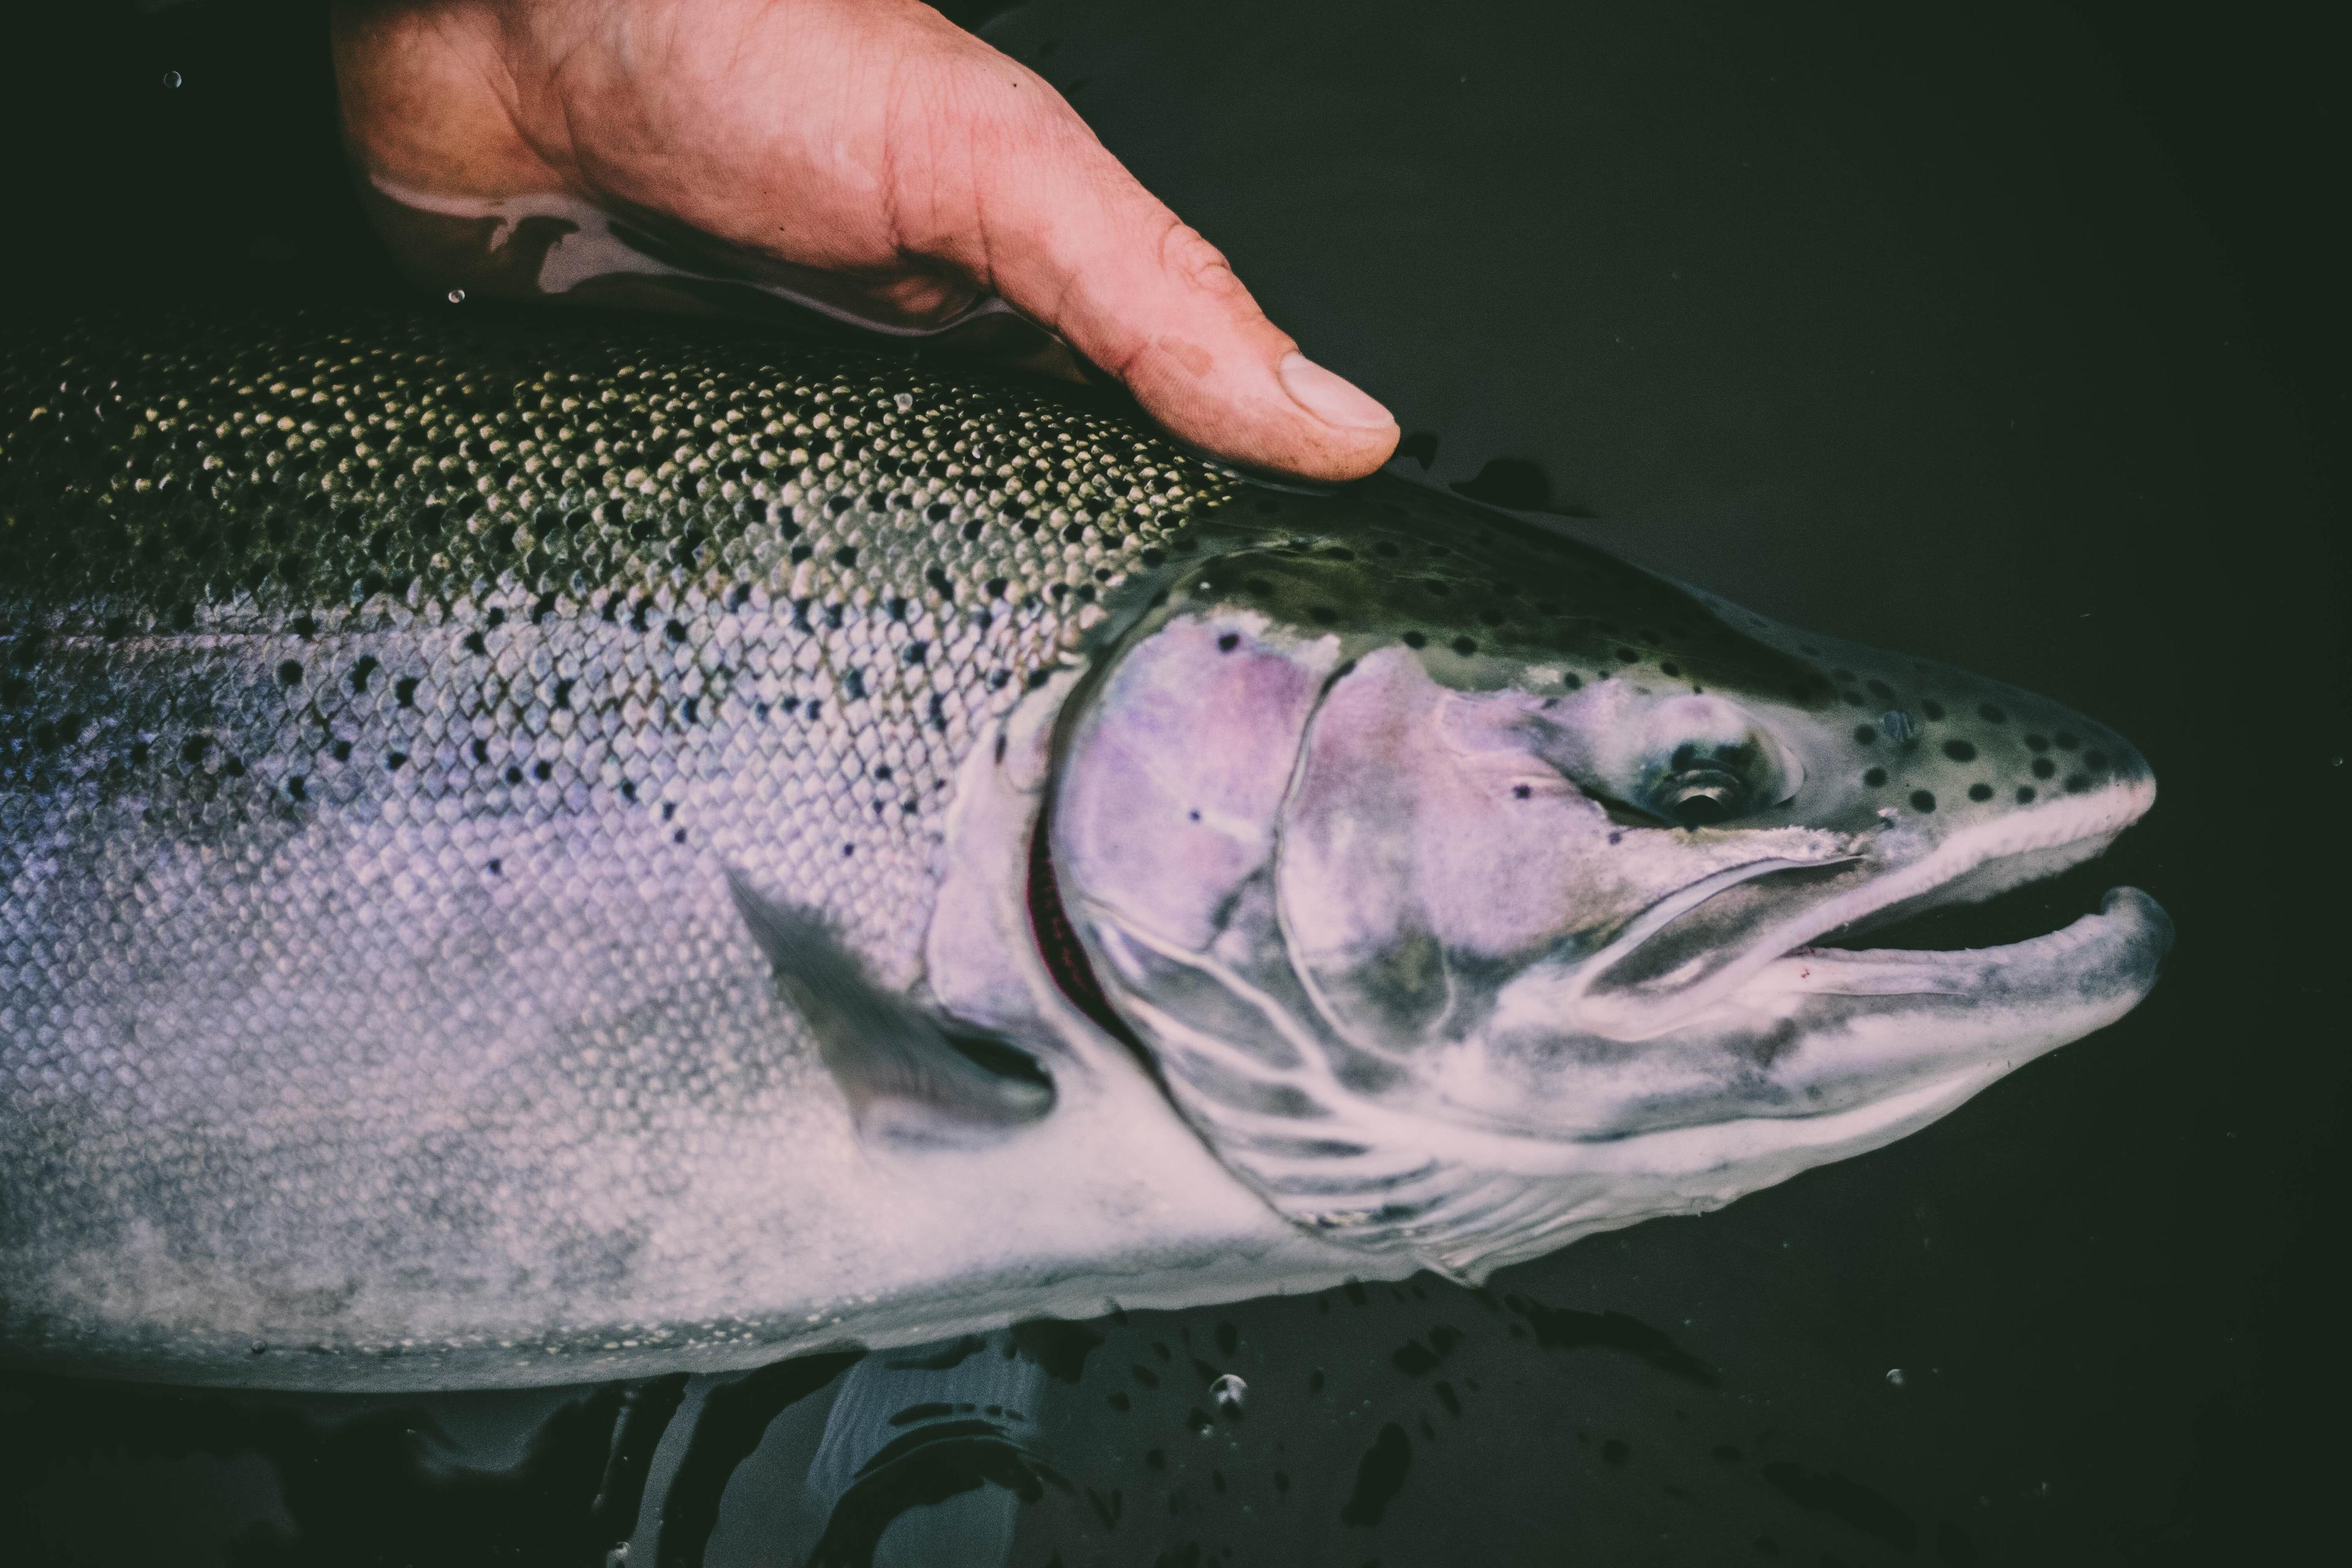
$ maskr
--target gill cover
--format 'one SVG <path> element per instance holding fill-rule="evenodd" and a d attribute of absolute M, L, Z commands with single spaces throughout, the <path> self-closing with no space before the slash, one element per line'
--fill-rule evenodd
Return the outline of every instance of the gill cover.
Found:
<path fill-rule="evenodd" d="M 2150 984 L 2164 932 L 2143 895 L 2010 962 L 1874 963 L 1866 953 L 1805 954 L 1810 939 L 1892 909 L 1983 892 L 2091 855 L 2147 804 L 2146 772 L 2123 742 L 2026 694 L 1949 670 L 1796 636 L 1559 538 L 1454 508 L 1421 520 L 1353 498 L 1286 503 L 1286 531 L 1249 538 L 1170 582 L 1066 720 L 1050 839 L 1061 894 L 1114 1006 L 1149 1046 L 1173 1099 L 1220 1158 L 1289 1219 L 1467 1279 L 1591 1230 L 1701 1208 L 1911 1131 L 2028 1057 L 2120 1015 Z M 2042 724 L 2098 760 L 2099 774 L 2034 788 Z M 1998 717 L 2001 737 L 1961 741 L 1950 717 L 1958 703 Z"/>

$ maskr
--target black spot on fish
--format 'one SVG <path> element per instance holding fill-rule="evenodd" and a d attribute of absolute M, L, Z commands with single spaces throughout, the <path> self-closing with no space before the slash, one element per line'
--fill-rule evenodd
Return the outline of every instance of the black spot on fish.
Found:
<path fill-rule="evenodd" d="M 1931 792 L 1922 789 L 1914 791 L 1909 797 L 1909 803 L 1915 810 L 1923 813 L 1932 813 L 1936 808 L 1937 804 L 1935 796 Z"/>
<path fill-rule="evenodd" d="M 1370 1448 L 1361 1457 L 1353 1488 L 1339 1514 L 1343 1525 L 1369 1528 L 1379 1524 L 1388 1506 L 1400 1492 L 1412 1460 L 1410 1441 L 1401 1425 L 1391 1423 L 1383 1426 Z"/>
<path fill-rule="evenodd" d="M 394 689 L 395 701 L 402 707 L 414 707 L 415 692 L 419 682 L 416 677 L 404 677 L 396 680 Z"/>
<path fill-rule="evenodd" d="M 558 710 L 568 710 L 571 705 L 572 695 L 575 683 L 573 678 L 561 678 L 555 682 L 551 696 L 551 706 Z"/>
<path fill-rule="evenodd" d="M 289 659 L 279 663 L 277 670 L 278 678 L 281 684 L 291 687 L 300 684 L 304 675 L 303 667 L 299 661 Z"/>
<path fill-rule="evenodd" d="M 2056 762 L 2047 757 L 2037 757 L 2031 763 L 2031 770 L 2036 777 L 2046 780 L 2055 775 L 2057 769 Z"/>
<path fill-rule="evenodd" d="M 1942 747 L 1945 755 L 1951 760 L 1963 763 L 1974 760 L 1977 754 L 1977 749 L 1972 743 L 1964 740 L 1956 739 L 1947 741 Z"/>
<path fill-rule="evenodd" d="M 546 782 L 551 778 L 553 768 L 551 763 L 542 759 L 534 764 L 532 770 L 533 776 L 540 782 Z"/>
<path fill-rule="evenodd" d="M 1885 768 L 1874 766 L 1867 770 L 1863 776 L 1866 785 L 1874 788 L 1882 786 L 1886 783 L 1888 775 Z"/>
<path fill-rule="evenodd" d="M 348 762 L 353 751 L 352 742 L 347 740 L 336 740 L 331 748 L 331 753 L 337 762 Z"/>
<path fill-rule="evenodd" d="M 834 552 L 834 558 L 837 563 L 845 567 L 854 567 L 857 563 L 858 551 L 856 547 L 845 545 L 838 548 Z"/>
<path fill-rule="evenodd" d="M 394 750 L 387 752 L 385 764 L 387 772 L 396 772 L 409 761 L 407 753 Z"/>
<path fill-rule="evenodd" d="M 1874 678 L 1865 682 L 1867 689 L 1874 694 L 1885 700 L 1892 700 L 1895 695 L 1893 689 L 1885 680 Z"/>
<path fill-rule="evenodd" d="M 488 764 L 488 748 L 486 740 L 478 737 L 471 742 L 470 751 L 477 764 Z"/>
<path fill-rule="evenodd" d="M 518 785 L 521 783 L 523 775 L 522 771 L 519 766 L 509 766 L 506 771 L 505 778 L 509 785 Z"/>
<path fill-rule="evenodd" d="M 991 599 L 1003 599 L 1009 586 L 1008 580 L 1000 576 L 989 579 L 984 585 L 984 591 Z"/>
<path fill-rule="evenodd" d="M 1941 721 L 1945 716 L 1945 710 L 1941 704 L 1931 699 L 1922 699 L 1920 705 L 1923 715 L 1930 721 Z"/>
<path fill-rule="evenodd" d="M 1982 802 L 1990 799 L 1994 792 L 1990 784 L 1979 783 L 1971 784 L 1968 792 L 1969 798 L 1974 801 Z"/>
<path fill-rule="evenodd" d="M 1426 647 L 1427 637 L 1423 632 L 1413 630 L 1403 633 L 1402 639 L 1408 647 L 1419 649 Z"/>
<path fill-rule="evenodd" d="M 305 779 L 300 775 L 293 775 L 287 778 L 286 788 L 289 799 L 296 802 L 307 801 L 307 786 Z"/>
<path fill-rule="evenodd" d="M 1773 1461 L 1762 1466 L 1761 1474 L 1767 1482 L 1802 1509 L 1830 1514 L 1899 1552 L 1908 1552 L 1916 1549 L 1918 1530 L 1914 1521 L 1888 1500 L 1859 1483 L 1832 1473 L 1811 1471 L 1791 1461 Z"/>
<path fill-rule="evenodd" d="M 812 547 L 804 543 L 793 544 L 788 552 L 788 558 L 791 563 L 796 564 L 808 561 L 814 553 Z"/>
<path fill-rule="evenodd" d="M 1220 636 L 1217 641 L 1218 649 L 1222 652 L 1231 652 L 1237 647 L 1240 640 L 1239 634 L 1228 632 Z"/>
<path fill-rule="evenodd" d="M 2019 805 L 2030 804 L 2035 799 L 2037 791 L 2031 785 L 2019 785 L 2015 792 L 2015 797 Z"/>
<path fill-rule="evenodd" d="M 675 619 L 667 621 L 664 628 L 665 637 L 673 644 L 680 644 L 687 640 L 688 629 L 682 623 Z"/>
<path fill-rule="evenodd" d="M 1465 636 L 1455 637 L 1450 646 L 1459 655 L 1465 657 L 1474 656 L 1478 650 L 1478 643 Z"/>
<path fill-rule="evenodd" d="M 2005 723 L 2007 716 L 2004 710 L 1990 702 L 1980 703 L 1977 710 L 1980 718 L 1989 722 L 1996 724 Z"/>
<path fill-rule="evenodd" d="M 213 744 L 212 737 L 200 733 L 189 736 L 182 744 L 181 755 L 184 762 L 192 765 L 199 765 L 204 762 Z"/>
<path fill-rule="evenodd" d="M 477 655 L 486 654 L 486 642 L 482 633 L 478 630 L 467 635 L 463 640 L 463 646 L 468 651 Z"/>
<path fill-rule="evenodd" d="M 844 700 L 857 700 L 865 699 L 868 693 L 864 671 L 860 669 L 850 669 L 844 675 L 842 684 Z"/>
<path fill-rule="evenodd" d="M 2090 788 L 2092 781 L 2088 774 L 2078 772 L 2068 775 L 2063 782 L 2063 786 L 2067 793 L 2074 794 L 2083 793 Z"/>
<path fill-rule="evenodd" d="M 1853 736 L 1856 742 L 1866 745 L 1874 743 L 1877 738 L 1877 732 L 1874 726 L 1866 724 L 1855 726 L 1853 731 Z"/>

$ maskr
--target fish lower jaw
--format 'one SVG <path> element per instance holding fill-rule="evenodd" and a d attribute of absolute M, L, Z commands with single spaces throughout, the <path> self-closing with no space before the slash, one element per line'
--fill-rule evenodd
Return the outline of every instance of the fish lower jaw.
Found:
<path fill-rule="evenodd" d="M 1979 998 L 1998 994 L 2021 1002 L 2040 992 L 2062 1001 L 2121 991 L 2145 992 L 2172 939 L 2172 921 L 2153 898 L 2135 887 L 2109 889 L 2097 910 L 2053 931 L 2010 943 L 1955 949 L 1800 947 L 1764 967 L 1738 994 L 1738 1000 L 1751 1005 L 1768 997 L 1851 996 Z"/>

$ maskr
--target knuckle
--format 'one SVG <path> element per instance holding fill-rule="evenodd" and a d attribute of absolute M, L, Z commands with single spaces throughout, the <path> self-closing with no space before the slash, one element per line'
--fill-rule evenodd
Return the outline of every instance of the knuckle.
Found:
<path fill-rule="evenodd" d="M 1221 293 L 1239 289 L 1240 283 L 1226 258 L 1198 231 L 1171 216 L 1160 247 L 1161 263 L 1170 272 L 1200 288 Z"/>

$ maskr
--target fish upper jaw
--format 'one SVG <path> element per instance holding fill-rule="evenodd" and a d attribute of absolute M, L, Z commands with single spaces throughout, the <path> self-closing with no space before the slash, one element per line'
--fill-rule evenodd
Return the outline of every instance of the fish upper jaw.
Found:
<path fill-rule="evenodd" d="M 2094 858 L 2153 805 L 2156 784 L 2145 770 L 2136 770 L 2087 795 L 2060 796 L 2032 807 L 1969 826 L 1923 846 L 1915 832 L 1896 827 L 1848 860 L 1815 862 L 1831 869 L 1810 896 L 1770 909 L 1768 878 L 1814 868 L 1763 863 L 1752 875 L 1721 881 L 1695 901 L 1685 899 L 1665 921 L 1640 921 L 1641 940 L 1551 980 L 1544 998 L 1557 1029 L 1609 1040 L 1639 1041 L 1674 1033 L 1713 1007 L 1743 999 L 1748 987 L 1769 970 L 1826 935 L 1856 931 L 1943 904 L 1981 899 Z M 1730 918 L 1748 927 L 1727 951 L 1727 932 L 1708 907 L 1738 889 L 1759 900 L 1752 919 Z M 1689 959 L 1672 963 L 1675 945 L 1696 942 Z M 1913 972 L 1925 973 L 1928 954 L 1914 954 Z M 1882 965 L 1873 989 L 1883 995 L 1887 970 Z M 1948 986 L 1961 971 L 1949 965 L 1940 972 Z M 1843 961 L 1825 957 L 1818 962 L 1834 969 Z"/>

